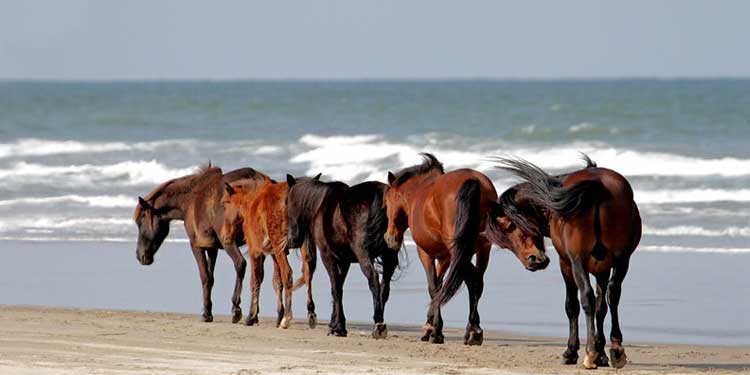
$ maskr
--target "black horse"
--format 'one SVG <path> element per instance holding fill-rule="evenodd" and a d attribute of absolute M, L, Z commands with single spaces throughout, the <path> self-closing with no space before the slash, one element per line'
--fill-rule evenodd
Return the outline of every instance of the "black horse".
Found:
<path fill-rule="evenodd" d="M 365 182 L 351 187 L 341 182 L 322 182 L 315 179 L 297 179 L 287 174 L 289 189 L 287 200 L 288 230 L 288 247 L 300 247 L 305 238 L 303 228 L 310 228 L 315 244 L 318 248 L 325 267 L 329 275 L 334 306 L 329 327 L 329 333 L 338 336 L 347 336 L 346 323 L 342 302 L 344 282 L 351 263 L 358 262 L 363 273 L 367 279 L 373 300 L 374 310 L 374 325 L 372 336 L 377 339 L 387 337 L 387 328 L 384 322 L 384 308 L 389 296 L 390 282 L 399 263 L 397 251 L 389 249 L 383 238 L 387 228 L 386 210 L 383 203 L 383 195 L 387 185 L 377 182 Z M 382 266 L 382 282 L 379 278 L 378 265 Z"/>

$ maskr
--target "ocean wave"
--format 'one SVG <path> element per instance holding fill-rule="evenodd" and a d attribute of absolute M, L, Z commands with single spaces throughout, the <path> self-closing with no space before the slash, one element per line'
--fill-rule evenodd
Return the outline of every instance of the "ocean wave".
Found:
<path fill-rule="evenodd" d="M 79 165 L 53 166 L 22 161 L 14 163 L 7 169 L 0 169 L 0 184 L 4 185 L 15 184 L 37 184 L 41 183 L 70 185 L 77 186 L 111 182 L 128 185 L 158 184 L 167 180 L 196 172 L 198 168 L 195 166 L 183 168 L 170 168 L 154 160 L 148 161 L 127 161 L 106 165 L 83 164 Z"/>
<path fill-rule="evenodd" d="M 87 196 L 71 194 L 59 196 L 22 198 L 5 200 L 0 200 L 0 207 L 4 206 L 25 205 L 42 205 L 53 204 L 70 203 L 83 204 L 92 207 L 114 208 L 127 207 L 134 207 L 136 203 L 136 198 L 120 195 L 109 195 Z"/>
<path fill-rule="evenodd" d="M 690 203 L 723 201 L 746 202 L 750 201 L 750 189 L 724 190 L 726 189 L 685 189 L 683 190 L 635 190 L 634 196 L 635 201 L 640 204 L 657 203 Z"/>
<path fill-rule="evenodd" d="M 713 247 L 693 247 L 679 246 L 663 245 L 665 246 L 657 245 L 647 245 L 643 246 L 639 246 L 637 251 L 658 252 L 675 253 L 703 253 L 726 254 L 750 254 L 750 248 L 735 248 Z"/>
<path fill-rule="evenodd" d="M 664 228 L 655 228 L 647 226 L 643 227 L 643 235 L 660 236 L 696 236 L 719 237 L 746 237 L 750 236 L 750 227 L 729 227 L 718 229 L 709 229 L 697 226 L 683 225 Z"/>
<path fill-rule="evenodd" d="M 136 142 L 132 143 L 120 142 L 83 142 L 72 140 L 53 140 L 30 138 L 25 139 L 20 139 L 12 143 L 0 143 L 0 158 L 32 156 L 42 156 L 68 154 L 86 154 L 125 151 L 154 151 L 161 148 L 174 146 L 185 147 L 192 147 L 199 141 L 188 139 L 177 139 L 146 142 Z"/>

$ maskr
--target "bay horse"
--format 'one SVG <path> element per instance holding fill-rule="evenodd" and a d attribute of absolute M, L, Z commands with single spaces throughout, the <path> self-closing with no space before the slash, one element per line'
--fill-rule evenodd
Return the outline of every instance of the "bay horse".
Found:
<path fill-rule="evenodd" d="M 287 229 L 286 200 L 288 188 L 286 183 L 279 183 L 267 177 L 260 186 L 248 185 L 240 181 L 231 184 L 225 182 L 225 193 L 221 202 L 238 216 L 225 215 L 225 228 L 237 228 L 232 222 L 240 217 L 242 233 L 244 233 L 251 265 L 251 289 L 252 295 L 251 304 L 245 324 L 251 326 L 258 323 L 259 303 L 259 293 L 264 274 L 264 261 L 267 254 L 272 257 L 274 264 L 273 286 L 277 294 L 277 316 L 276 327 L 287 329 L 292 319 L 292 292 L 307 283 L 307 293 L 308 323 L 311 328 L 315 327 L 317 320 L 312 293 L 312 278 L 315 270 L 316 252 L 314 245 L 310 246 L 310 241 L 305 241 L 300 245 L 303 262 L 302 276 L 293 285 L 292 280 L 292 270 L 287 258 L 290 248 L 287 244 Z"/>
<path fill-rule="evenodd" d="M 343 286 L 351 263 L 358 263 L 367 281 L 372 295 L 374 312 L 373 316 L 374 324 L 372 336 L 377 339 L 386 338 L 388 330 L 384 320 L 384 309 L 389 296 L 391 279 L 399 263 L 398 254 L 388 249 L 383 237 L 387 226 L 387 218 L 383 203 L 383 196 L 386 186 L 379 182 L 365 182 L 350 187 L 342 182 L 322 182 L 317 179 L 297 179 L 287 174 L 287 183 L 289 187 L 287 210 L 289 226 L 287 242 L 293 247 L 302 243 L 305 228 L 310 228 L 316 247 L 320 249 L 321 258 L 329 276 L 333 301 L 333 307 L 329 328 L 329 334 L 340 336 L 347 336 L 346 321 L 342 302 L 343 296 Z M 382 266 L 382 282 L 379 278 L 378 265 Z"/>
<path fill-rule="evenodd" d="M 241 168 L 223 175 L 220 168 L 211 167 L 209 162 L 209 166 L 194 174 L 172 179 L 160 185 L 143 198 L 139 196 L 133 217 L 138 229 L 138 236 L 136 254 L 138 261 L 143 265 L 153 264 L 155 254 L 168 234 L 171 220 L 182 220 L 198 267 L 203 293 L 203 306 L 202 321 L 213 322 L 211 293 L 214 282 L 214 272 L 218 250 L 223 248 L 232 259 L 236 273 L 236 281 L 232 301 L 232 323 L 238 323 L 242 316 L 240 304 L 242 285 L 247 264 L 239 248 L 245 243 L 239 227 L 230 231 L 239 235 L 229 236 L 220 235 L 229 230 L 223 227 L 224 208 L 221 203 L 224 183 L 242 180 L 253 181 L 261 181 L 268 177 L 252 168 Z"/>
<path fill-rule="evenodd" d="M 627 363 L 619 322 L 618 309 L 623 281 L 628 270 L 630 257 L 638 246 L 641 235 L 641 220 L 637 206 L 633 199 L 633 191 L 626 178 L 612 170 L 598 167 L 585 153 L 586 168 L 568 174 L 552 176 L 540 168 L 522 159 L 497 158 L 500 167 L 522 178 L 524 182 L 511 187 L 501 195 L 499 203 L 514 223 L 520 227 L 529 235 L 540 241 L 545 237 L 550 237 L 560 259 L 560 267 L 566 288 L 565 310 L 569 319 L 569 337 L 566 351 L 562 355 L 564 364 L 576 364 L 578 359 L 579 340 L 578 333 L 579 300 L 576 294 L 580 292 L 580 302 L 586 315 L 587 325 L 586 357 L 582 364 L 587 369 L 608 366 L 609 360 L 604 352 L 605 343 L 604 326 L 608 303 L 612 313 L 611 343 L 610 354 L 613 368 L 621 368 Z M 595 297 L 588 274 L 594 275 L 597 285 Z"/>
<path fill-rule="evenodd" d="M 526 268 L 531 271 L 543 269 L 550 263 L 544 252 L 543 243 L 529 240 L 503 216 L 496 206 L 497 193 L 490 179 L 480 172 L 469 169 L 460 169 L 445 174 L 442 164 L 431 154 L 423 153 L 423 163 L 402 170 L 395 174 L 388 172 L 388 184 L 384 200 L 387 210 L 387 229 L 384 237 L 388 246 L 394 250 L 400 250 L 405 230 L 410 229 L 426 274 L 429 293 L 432 300 L 421 340 L 436 343 L 444 343 L 443 328 L 440 306 L 448 302 L 464 282 L 468 288 L 470 313 L 463 344 L 470 345 L 481 345 L 484 339 L 478 312 L 478 305 L 484 286 L 483 277 L 488 265 L 491 246 L 491 241 L 503 247 L 511 249 Z M 471 258 L 476 254 L 476 265 L 471 263 Z"/>

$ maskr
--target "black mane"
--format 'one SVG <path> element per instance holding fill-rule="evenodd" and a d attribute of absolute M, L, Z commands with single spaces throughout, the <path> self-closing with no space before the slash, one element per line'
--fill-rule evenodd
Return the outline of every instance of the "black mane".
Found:
<path fill-rule="evenodd" d="M 300 200 L 299 205 L 301 211 L 299 214 L 309 219 L 313 217 L 321 208 L 327 197 L 332 194 L 338 193 L 348 188 L 345 183 L 337 181 L 329 182 L 322 182 L 316 179 L 302 177 L 298 179 L 294 187 L 297 196 Z"/>
<path fill-rule="evenodd" d="M 437 169 L 442 175 L 444 172 L 443 165 L 435 156 L 429 153 L 422 153 L 420 154 L 423 158 L 423 162 L 420 164 L 405 168 L 395 174 L 395 179 L 392 186 L 396 187 L 402 184 L 414 176 L 423 175 Z"/>

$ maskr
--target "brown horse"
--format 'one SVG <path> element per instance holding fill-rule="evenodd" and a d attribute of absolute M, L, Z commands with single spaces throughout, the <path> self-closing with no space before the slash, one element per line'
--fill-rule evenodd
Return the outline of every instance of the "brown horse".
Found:
<path fill-rule="evenodd" d="M 286 199 L 288 188 L 287 183 L 277 183 L 267 177 L 264 182 L 257 186 L 244 184 L 240 181 L 232 184 L 225 184 L 225 192 L 222 203 L 238 214 L 248 247 L 248 252 L 252 269 L 251 278 L 252 297 L 250 309 L 245 325 L 254 325 L 258 323 L 259 301 L 259 293 L 264 274 L 263 266 L 266 255 L 270 255 L 274 262 L 274 270 L 273 285 L 278 298 L 276 327 L 287 329 L 292 319 L 292 291 L 307 283 L 307 294 L 308 322 L 311 328 L 315 327 L 317 319 L 312 294 L 312 277 L 315 269 L 316 257 L 314 246 L 308 246 L 309 240 L 302 244 L 303 269 L 302 276 L 296 283 L 292 284 L 292 270 L 288 261 Z M 238 218 L 226 215 L 224 228 L 235 228 L 232 222 Z"/>
<path fill-rule="evenodd" d="M 618 306 L 621 294 L 621 286 L 628 269 L 630 257 L 638 245 L 641 235 L 641 221 L 638 209 L 634 201 L 632 188 L 623 176 L 612 170 L 598 167 L 584 154 L 587 165 L 584 169 L 560 176 L 551 176 L 537 166 L 520 159 L 498 159 L 502 168 L 515 174 L 526 181 L 512 187 L 502 194 L 499 203 L 514 223 L 529 235 L 541 241 L 544 236 L 550 237 L 559 255 L 561 270 L 566 287 L 565 309 L 570 323 L 568 347 L 563 356 L 564 364 L 577 364 L 579 342 L 578 331 L 579 300 L 576 295 L 580 290 L 580 298 L 587 320 L 587 355 L 582 365 L 588 369 L 610 365 L 605 352 L 604 320 L 607 313 L 607 302 L 612 312 L 611 347 L 612 367 L 621 368 L 627 363 L 619 325 Z M 589 274 L 594 275 L 597 282 L 596 297 L 589 279 Z"/>
<path fill-rule="evenodd" d="M 483 290 L 483 277 L 488 265 L 491 245 L 490 240 L 503 247 L 511 248 L 527 269 L 533 271 L 545 268 L 549 261 L 540 242 L 529 241 L 518 229 L 512 227 L 507 217 L 498 216 L 496 205 L 497 194 L 489 178 L 478 171 L 463 169 L 445 173 L 441 164 L 432 154 L 422 154 L 425 160 L 422 164 L 407 168 L 395 174 L 388 172 L 389 185 L 385 195 L 388 223 L 385 239 L 390 248 L 396 250 L 400 249 L 406 229 L 410 229 L 427 276 L 428 288 L 432 300 L 421 340 L 440 344 L 445 340 L 442 331 L 443 322 L 440 309 L 458 290 L 462 283 L 466 283 L 469 293 L 470 312 L 464 340 L 466 345 L 482 345 L 483 332 L 479 324 L 478 304 Z M 471 257 L 476 254 L 476 265 L 471 263 Z M 447 278 L 443 282 L 447 270 Z"/>
<path fill-rule="evenodd" d="M 198 173 L 170 180 L 160 185 L 144 198 L 139 197 L 139 202 L 135 209 L 134 219 L 139 231 L 136 255 L 139 262 L 145 266 L 153 263 L 155 254 L 168 234 L 171 220 L 183 220 L 184 224 L 198 268 L 203 290 L 203 321 L 209 322 L 213 321 L 211 292 L 214 281 L 214 271 L 218 250 L 223 248 L 232 259 L 236 273 L 236 282 L 232 300 L 233 323 L 238 322 L 241 318 L 240 298 L 246 263 L 239 248 L 244 242 L 240 227 L 230 229 L 222 228 L 223 223 L 224 209 L 221 203 L 224 183 L 241 180 L 253 181 L 262 180 L 267 177 L 251 168 L 242 168 L 223 175 L 221 169 L 209 166 Z M 222 232 L 238 233 L 238 235 L 224 236 Z"/>
<path fill-rule="evenodd" d="M 368 283 L 373 298 L 374 324 L 372 335 L 375 339 L 386 338 L 387 328 L 384 322 L 385 305 L 389 297 L 391 279 L 399 263 L 398 254 L 388 249 L 383 237 L 387 224 L 386 211 L 383 205 L 383 195 L 387 185 L 373 181 L 364 182 L 351 187 L 341 182 L 321 182 L 317 179 L 297 179 L 287 174 L 287 182 L 290 187 L 287 202 L 287 212 L 289 225 L 288 242 L 292 247 L 301 244 L 308 227 L 316 245 L 320 250 L 322 260 L 329 276 L 334 305 L 329 326 L 329 333 L 338 336 L 347 336 L 346 323 L 343 305 L 343 286 L 351 263 L 358 263 Z M 382 282 L 378 277 L 382 272 Z M 378 263 L 381 267 L 378 273 Z"/>

